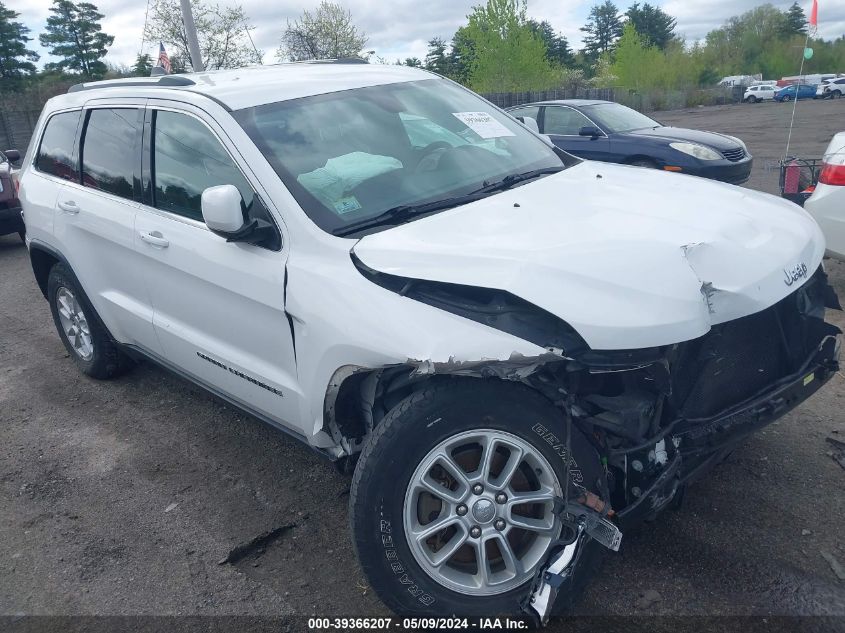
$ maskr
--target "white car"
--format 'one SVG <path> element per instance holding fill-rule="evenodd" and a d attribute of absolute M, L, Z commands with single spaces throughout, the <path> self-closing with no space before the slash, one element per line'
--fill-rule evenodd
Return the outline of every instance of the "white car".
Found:
<path fill-rule="evenodd" d="M 845 132 L 840 132 L 834 136 L 827 148 L 823 157 L 823 166 L 819 174 L 819 180 L 812 195 L 806 200 L 804 207 L 819 224 L 825 236 L 828 252 L 835 257 L 845 260 Z"/>
<path fill-rule="evenodd" d="M 817 86 L 816 96 L 822 98 L 842 98 L 845 94 L 845 77 L 825 80 Z"/>
<path fill-rule="evenodd" d="M 693 177 L 575 159 L 474 93 L 419 68 L 334 62 L 297 64 L 79 85 L 47 102 L 23 163 L 20 190 L 33 269 L 66 349 L 83 373 L 100 379 L 115 376 L 142 358 L 163 365 L 354 470 L 349 502 L 353 539 L 363 570 L 378 595 L 395 612 L 419 616 L 525 614 L 540 620 L 571 602 L 589 579 L 601 549 L 618 550 L 622 529 L 656 514 L 736 447 L 743 437 L 804 401 L 836 372 L 840 332 L 819 317 L 836 301 L 821 265 L 825 244 L 817 224 L 795 205 L 770 196 Z"/>
<path fill-rule="evenodd" d="M 747 88 L 744 93 L 743 98 L 744 101 L 750 103 L 755 103 L 766 100 L 773 100 L 778 88 L 776 85 L 755 85 Z"/>

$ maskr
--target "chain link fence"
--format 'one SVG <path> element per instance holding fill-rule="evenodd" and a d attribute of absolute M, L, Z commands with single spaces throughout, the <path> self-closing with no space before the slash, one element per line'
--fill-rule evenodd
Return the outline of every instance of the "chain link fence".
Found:
<path fill-rule="evenodd" d="M 745 87 L 738 86 L 733 88 L 674 90 L 655 90 L 643 93 L 622 88 L 565 88 L 541 91 L 502 93 L 484 93 L 483 97 L 500 108 L 508 108 L 532 102 L 571 99 L 589 99 L 614 101 L 643 112 L 680 109 L 708 105 L 722 105 L 741 102 Z"/>
<path fill-rule="evenodd" d="M 27 109 L 13 110 L 4 108 L 0 113 L 0 151 L 10 149 L 18 149 L 23 155 L 29 143 L 41 109 L 35 110 Z"/>

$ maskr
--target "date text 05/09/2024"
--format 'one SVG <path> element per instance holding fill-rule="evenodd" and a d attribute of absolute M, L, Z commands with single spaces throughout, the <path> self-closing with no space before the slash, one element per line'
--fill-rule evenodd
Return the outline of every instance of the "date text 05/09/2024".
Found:
<path fill-rule="evenodd" d="M 497 617 L 481 618 L 415 617 L 405 618 L 383 617 L 337 617 L 325 618 L 315 617 L 308 619 L 308 630 L 313 631 L 360 631 L 383 630 L 478 630 L 491 631 L 528 630 L 530 625 L 527 619 Z"/>

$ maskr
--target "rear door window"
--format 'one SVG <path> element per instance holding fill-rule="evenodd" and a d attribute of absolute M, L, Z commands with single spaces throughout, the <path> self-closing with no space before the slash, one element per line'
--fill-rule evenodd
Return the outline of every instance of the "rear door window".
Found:
<path fill-rule="evenodd" d="M 81 110 L 56 114 L 48 120 L 35 161 L 35 167 L 41 172 L 59 177 L 67 180 L 78 181 L 79 175 L 78 168 L 74 154 L 74 147 Z"/>
<path fill-rule="evenodd" d="M 82 145 L 82 182 L 84 186 L 129 199 L 133 199 L 133 184 L 139 161 L 137 146 L 139 131 L 143 121 L 139 118 L 142 110 L 135 108 L 94 109 L 89 112 Z"/>

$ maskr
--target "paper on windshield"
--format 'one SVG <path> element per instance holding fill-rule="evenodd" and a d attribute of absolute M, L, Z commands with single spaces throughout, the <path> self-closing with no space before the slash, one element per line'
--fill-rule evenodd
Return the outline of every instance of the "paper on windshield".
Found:
<path fill-rule="evenodd" d="M 484 139 L 490 139 L 516 135 L 487 112 L 458 112 L 452 114 L 470 128 L 474 132 Z"/>

